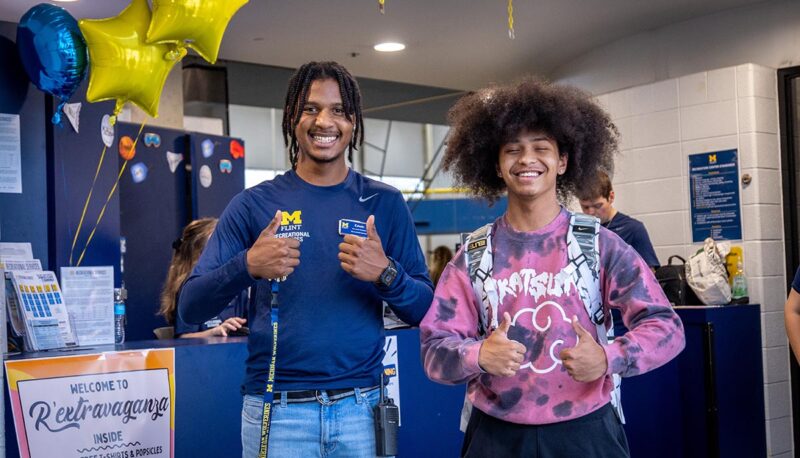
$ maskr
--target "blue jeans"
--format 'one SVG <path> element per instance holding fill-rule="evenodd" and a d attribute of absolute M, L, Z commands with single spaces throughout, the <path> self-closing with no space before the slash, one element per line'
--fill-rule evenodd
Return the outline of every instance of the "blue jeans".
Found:
<path fill-rule="evenodd" d="M 273 405 L 268 448 L 269 458 L 345 457 L 349 458 L 374 457 L 376 452 L 373 408 L 379 403 L 379 389 L 363 392 L 356 387 L 356 394 L 332 402 L 325 391 L 320 391 L 317 401 L 293 403 L 287 401 L 285 396 Z M 257 458 L 259 449 L 264 398 L 245 394 L 243 403 L 241 432 L 242 436 L 243 458 Z"/>

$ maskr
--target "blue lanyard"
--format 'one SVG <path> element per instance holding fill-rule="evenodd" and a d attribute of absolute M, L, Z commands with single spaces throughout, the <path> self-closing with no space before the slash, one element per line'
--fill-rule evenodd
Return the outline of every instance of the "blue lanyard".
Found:
<path fill-rule="evenodd" d="M 276 359 L 278 336 L 278 299 L 279 281 L 273 280 L 271 284 L 271 291 L 272 293 L 270 318 L 272 331 L 272 348 L 268 376 L 266 386 L 264 392 L 262 421 L 260 447 L 259 452 L 259 458 L 266 458 L 268 453 L 268 446 L 272 408 L 274 397 L 274 388 Z"/>

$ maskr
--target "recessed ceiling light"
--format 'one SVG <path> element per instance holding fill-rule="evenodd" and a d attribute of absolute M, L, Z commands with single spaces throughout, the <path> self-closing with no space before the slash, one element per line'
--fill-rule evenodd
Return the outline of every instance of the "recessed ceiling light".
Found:
<path fill-rule="evenodd" d="M 403 43 L 393 42 L 385 42 L 374 45 L 374 49 L 377 51 L 382 52 L 395 52 L 400 51 L 405 49 L 405 45 Z"/>

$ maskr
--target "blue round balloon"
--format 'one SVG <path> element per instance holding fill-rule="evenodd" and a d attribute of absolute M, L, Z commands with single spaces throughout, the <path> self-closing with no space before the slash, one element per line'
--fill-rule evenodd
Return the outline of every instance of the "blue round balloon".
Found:
<path fill-rule="evenodd" d="M 39 4 L 27 11 L 20 20 L 17 31 L 17 45 L 21 61 L 30 79 L 37 88 L 61 99 L 53 118 L 53 123 L 60 124 L 60 115 L 62 107 L 78 88 L 85 75 L 88 61 L 86 45 L 76 20 L 63 8 L 48 4 Z"/>

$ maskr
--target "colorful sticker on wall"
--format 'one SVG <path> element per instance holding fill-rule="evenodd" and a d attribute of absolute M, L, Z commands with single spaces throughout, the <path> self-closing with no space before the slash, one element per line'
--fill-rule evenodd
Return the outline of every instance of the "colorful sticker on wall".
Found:
<path fill-rule="evenodd" d="M 115 136 L 114 133 L 114 128 L 111 123 L 109 115 L 104 115 L 101 122 L 101 134 L 102 140 L 106 147 L 111 147 L 114 141 Z"/>
<path fill-rule="evenodd" d="M 131 167 L 131 173 L 134 183 L 139 183 L 143 182 L 147 178 L 148 170 L 147 166 L 143 163 L 140 162 L 135 164 Z"/>
<path fill-rule="evenodd" d="M 161 145 L 161 138 L 159 134 L 155 133 L 145 133 L 143 140 L 146 147 L 152 147 L 159 148 Z"/>
<path fill-rule="evenodd" d="M 202 187 L 207 188 L 211 186 L 212 182 L 212 173 L 210 167 L 207 165 L 203 165 L 199 171 L 199 180 Z"/>
<path fill-rule="evenodd" d="M 206 139 L 201 142 L 201 149 L 203 157 L 207 158 L 211 157 L 214 153 L 215 145 L 213 141 L 209 139 Z"/>
<path fill-rule="evenodd" d="M 21 458 L 60 457 L 136 457 L 151 456 L 174 457 L 175 383 L 175 362 L 174 349 L 149 349 L 141 351 L 108 352 L 99 354 L 11 361 L 5 363 L 8 380 L 8 391 Z M 63 412 L 76 412 L 74 416 Z"/>
<path fill-rule="evenodd" d="M 119 151 L 120 157 L 125 160 L 130 160 L 134 158 L 136 153 L 134 146 L 134 140 L 129 136 L 121 136 L 118 147 Z"/>
<path fill-rule="evenodd" d="M 169 151 L 166 152 L 166 157 L 169 167 L 170 171 L 174 174 L 177 169 L 178 165 L 183 161 L 183 154 L 176 153 Z"/>
<path fill-rule="evenodd" d="M 245 152 L 242 144 L 236 140 L 231 140 L 230 145 L 230 154 L 234 159 L 238 159 L 244 157 Z"/>
<path fill-rule="evenodd" d="M 79 133 L 80 111 L 83 103 L 77 102 L 79 103 L 69 103 L 65 104 L 62 110 L 66 116 L 70 124 L 77 134 Z"/>
<path fill-rule="evenodd" d="M 219 161 L 219 169 L 221 173 L 226 174 L 230 174 L 232 171 L 232 164 L 230 160 L 224 159 Z"/>

